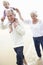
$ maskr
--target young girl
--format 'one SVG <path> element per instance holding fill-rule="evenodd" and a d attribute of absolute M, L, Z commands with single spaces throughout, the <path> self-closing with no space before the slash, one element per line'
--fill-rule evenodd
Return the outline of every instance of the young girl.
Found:
<path fill-rule="evenodd" d="M 6 16 L 7 9 L 8 11 L 9 9 L 13 11 L 16 11 L 19 15 L 20 19 L 23 20 L 23 19 L 19 10 L 19 9 L 12 7 L 10 7 L 10 5 L 8 1 L 3 1 L 3 5 L 5 8 L 3 15 L 3 17 L 1 19 L 2 22 L 5 20 Z M 16 17 L 16 14 L 15 15 Z"/>

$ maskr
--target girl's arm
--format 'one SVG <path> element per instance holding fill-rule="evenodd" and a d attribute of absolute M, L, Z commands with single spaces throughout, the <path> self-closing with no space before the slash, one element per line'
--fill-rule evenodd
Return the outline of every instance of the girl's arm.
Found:
<path fill-rule="evenodd" d="M 16 13 L 18 13 L 21 20 L 24 21 L 24 19 L 23 19 L 19 10 L 20 9 L 14 8 L 12 9 L 18 12 Z"/>
<path fill-rule="evenodd" d="M 4 22 L 6 15 L 6 11 L 4 9 L 3 16 L 1 19 L 2 22 Z"/>

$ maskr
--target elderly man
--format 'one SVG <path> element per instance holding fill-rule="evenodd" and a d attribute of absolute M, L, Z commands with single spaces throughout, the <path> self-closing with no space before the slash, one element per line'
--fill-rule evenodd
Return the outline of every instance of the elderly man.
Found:
<path fill-rule="evenodd" d="M 10 33 L 11 33 L 13 37 L 14 45 L 14 49 L 16 53 L 17 63 L 19 65 L 23 65 L 23 58 L 24 60 L 23 49 L 24 46 L 23 41 L 23 36 L 25 33 L 24 29 L 22 25 L 18 20 L 19 19 L 15 18 L 14 12 L 12 10 L 8 10 L 6 13 L 6 15 L 9 21 L 9 25 Z M 13 32 L 14 33 L 12 33 L 12 32 Z M 14 39 L 15 39 L 15 40 L 14 41 Z"/>

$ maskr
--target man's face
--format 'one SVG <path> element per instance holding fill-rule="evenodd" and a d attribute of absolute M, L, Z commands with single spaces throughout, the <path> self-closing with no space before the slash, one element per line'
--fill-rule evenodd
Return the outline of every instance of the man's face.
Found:
<path fill-rule="evenodd" d="M 7 13 L 8 20 L 12 23 L 13 22 L 14 22 L 15 15 L 14 17 L 14 15 L 11 11 Z"/>

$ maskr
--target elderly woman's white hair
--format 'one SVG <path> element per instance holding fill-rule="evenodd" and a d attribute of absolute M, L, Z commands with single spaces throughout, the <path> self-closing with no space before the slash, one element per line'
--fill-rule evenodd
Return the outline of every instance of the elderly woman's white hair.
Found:
<path fill-rule="evenodd" d="M 33 11 L 29 14 L 32 16 L 35 15 L 37 18 L 37 11 Z"/>

